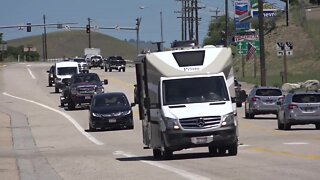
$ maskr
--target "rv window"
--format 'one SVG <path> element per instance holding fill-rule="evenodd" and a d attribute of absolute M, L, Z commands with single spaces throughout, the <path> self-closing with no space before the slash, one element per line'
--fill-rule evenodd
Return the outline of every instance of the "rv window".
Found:
<path fill-rule="evenodd" d="M 173 53 L 173 55 L 176 61 L 180 67 L 191 66 L 198 66 L 203 65 L 205 55 L 205 51 L 188 51 L 186 52 L 179 52 Z"/>
<path fill-rule="evenodd" d="M 168 80 L 163 81 L 163 101 L 164 105 L 184 104 L 193 103 L 213 102 L 220 101 L 228 101 L 229 97 L 226 85 L 223 76 L 214 76 L 212 77 L 206 77 L 188 78 Z"/>

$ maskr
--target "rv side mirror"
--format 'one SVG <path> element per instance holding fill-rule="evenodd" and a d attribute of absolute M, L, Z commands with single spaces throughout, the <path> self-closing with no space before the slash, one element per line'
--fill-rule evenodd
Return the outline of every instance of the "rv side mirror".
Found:
<path fill-rule="evenodd" d="M 103 82 L 106 86 L 108 84 L 108 80 L 106 79 L 105 78 Z"/>
<path fill-rule="evenodd" d="M 47 70 L 46 72 L 49 73 L 51 71 Z"/>
<path fill-rule="evenodd" d="M 236 97 L 231 97 L 231 101 L 232 103 L 236 103 Z"/>
<path fill-rule="evenodd" d="M 145 98 L 144 101 L 144 105 L 146 109 L 149 109 L 150 107 L 150 99 L 149 98 Z"/>
<path fill-rule="evenodd" d="M 133 107 L 137 104 L 135 103 L 132 103 L 130 104 L 132 108 Z"/>

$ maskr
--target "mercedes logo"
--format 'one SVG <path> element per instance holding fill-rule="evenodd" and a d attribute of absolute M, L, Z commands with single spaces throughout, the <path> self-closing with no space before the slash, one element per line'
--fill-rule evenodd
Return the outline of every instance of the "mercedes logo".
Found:
<path fill-rule="evenodd" d="M 197 121 L 198 128 L 199 127 L 204 127 L 205 125 L 205 121 L 201 118 L 200 117 Z"/>

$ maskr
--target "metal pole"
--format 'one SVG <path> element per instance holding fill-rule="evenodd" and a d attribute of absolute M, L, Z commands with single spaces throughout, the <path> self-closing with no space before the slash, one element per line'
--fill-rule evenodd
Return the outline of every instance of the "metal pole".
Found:
<path fill-rule="evenodd" d="M 254 78 L 256 78 L 257 70 L 257 66 L 256 68 L 257 64 L 256 56 L 254 53 Z"/>
<path fill-rule="evenodd" d="M 162 15 L 162 11 L 160 11 L 160 21 L 161 35 L 161 42 L 163 42 L 163 22 Z"/>
<path fill-rule="evenodd" d="M 88 18 L 88 24 L 90 29 L 88 34 L 89 38 L 89 48 L 91 48 L 91 26 L 90 22 L 91 24 L 91 20 L 92 19 Z"/>
<path fill-rule="evenodd" d="M 137 50 L 137 54 L 139 54 L 139 32 L 140 26 L 141 18 L 142 17 L 136 19 L 136 31 L 137 41 L 136 39 L 137 43 L 136 41 Z"/>
<path fill-rule="evenodd" d="M 198 0 L 195 0 L 195 13 L 196 27 L 196 38 L 197 46 L 199 43 L 199 27 L 197 26 L 199 26 L 198 11 Z"/>
<path fill-rule="evenodd" d="M 258 7 L 259 17 L 258 15 L 259 23 L 259 32 L 260 50 L 260 64 L 261 82 L 261 86 L 266 86 L 266 72 L 265 57 L 264 40 L 264 30 L 263 26 L 264 22 L 263 11 L 263 0 L 258 0 Z"/>
<path fill-rule="evenodd" d="M 44 61 L 47 61 L 48 57 L 47 48 L 47 40 L 46 25 L 46 19 L 45 15 L 43 15 L 44 25 L 44 56 L 43 54 L 44 58 Z"/>
<path fill-rule="evenodd" d="M 229 30 L 228 26 L 228 22 L 229 24 L 228 19 L 229 19 L 228 14 L 228 0 L 225 0 L 225 37 L 226 35 L 225 43 L 225 47 L 228 47 L 228 39 L 229 33 L 228 28 Z"/>
<path fill-rule="evenodd" d="M 286 3 L 286 26 L 289 26 L 289 0 L 287 0 Z"/>
<path fill-rule="evenodd" d="M 284 83 L 285 83 L 289 82 L 287 80 L 287 65 L 286 54 L 286 50 L 284 47 L 284 57 L 283 61 L 284 65 L 284 76 L 283 74 L 284 78 Z"/>
<path fill-rule="evenodd" d="M 242 76 L 244 79 L 245 75 L 245 60 L 243 55 L 241 55 L 242 57 Z"/>

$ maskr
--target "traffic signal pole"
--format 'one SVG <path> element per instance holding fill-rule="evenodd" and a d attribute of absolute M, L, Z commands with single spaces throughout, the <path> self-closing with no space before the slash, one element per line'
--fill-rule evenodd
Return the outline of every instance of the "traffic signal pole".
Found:
<path fill-rule="evenodd" d="M 87 31 L 89 39 L 89 48 L 91 48 L 91 28 L 90 30 L 91 26 L 91 23 L 90 25 L 91 20 L 92 19 L 88 18 L 88 23 L 86 31 Z"/>

